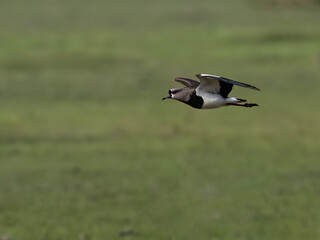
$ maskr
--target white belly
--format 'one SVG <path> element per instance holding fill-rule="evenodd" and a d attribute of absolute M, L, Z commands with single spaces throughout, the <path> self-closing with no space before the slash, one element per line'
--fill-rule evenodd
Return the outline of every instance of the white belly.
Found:
<path fill-rule="evenodd" d="M 226 105 L 226 100 L 219 94 L 206 93 L 202 93 L 201 96 L 202 97 L 204 102 L 202 107 L 203 109 L 207 109 L 218 108 Z"/>

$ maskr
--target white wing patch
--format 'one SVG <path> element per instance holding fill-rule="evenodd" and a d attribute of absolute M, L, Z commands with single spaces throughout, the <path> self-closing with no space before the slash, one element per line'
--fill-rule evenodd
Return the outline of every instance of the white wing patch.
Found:
<path fill-rule="evenodd" d="M 200 84 L 197 89 L 200 92 L 219 93 L 220 91 L 220 84 L 219 79 L 220 77 L 218 76 L 206 74 L 197 74 L 196 77 L 200 80 Z"/>
<path fill-rule="evenodd" d="M 198 79 L 200 77 L 208 77 L 215 78 L 219 79 L 220 77 L 220 76 L 208 74 L 197 74 L 198 76 L 197 75 Z"/>

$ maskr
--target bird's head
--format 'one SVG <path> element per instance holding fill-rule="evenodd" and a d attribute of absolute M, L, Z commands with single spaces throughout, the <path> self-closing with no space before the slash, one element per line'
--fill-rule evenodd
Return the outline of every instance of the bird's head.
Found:
<path fill-rule="evenodd" d="M 170 89 L 168 93 L 169 93 L 168 95 L 162 98 L 162 100 L 168 99 L 172 99 L 180 101 L 184 101 L 187 93 L 187 91 L 183 90 L 186 88 L 173 88 L 171 89 Z"/>

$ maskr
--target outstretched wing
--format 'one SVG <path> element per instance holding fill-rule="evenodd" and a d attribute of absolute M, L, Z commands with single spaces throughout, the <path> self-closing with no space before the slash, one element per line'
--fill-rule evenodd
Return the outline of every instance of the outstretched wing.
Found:
<path fill-rule="evenodd" d="M 230 84 L 223 81 L 220 81 L 220 77 L 218 76 L 211 75 L 205 74 L 197 74 L 196 76 L 200 81 L 200 86 L 196 89 L 200 92 L 208 92 L 217 94 L 221 94 L 222 96 L 226 98 L 232 89 L 233 85 L 234 84 Z"/>
<path fill-rule="evenodd" d="M 191 79 L 179 77 L 176 77 L 174 80 L 186 86 L 187 87 L 193 88 L 197 87 L 200 83 L 197 81 Z"/>
<path fill-rule="evenodd" d="M 216 93 L 220 93 L 223 97 L 227 97 L 230 92 L 231 92 L 233 85 L 236 85 L 256 90 L 261 90 L 249 84 L 239 82 L 219 76 L 206 74 L 197 74 L 196 76 L 200 81 L 200 83 L 199 90 L 212 92 Z"/>

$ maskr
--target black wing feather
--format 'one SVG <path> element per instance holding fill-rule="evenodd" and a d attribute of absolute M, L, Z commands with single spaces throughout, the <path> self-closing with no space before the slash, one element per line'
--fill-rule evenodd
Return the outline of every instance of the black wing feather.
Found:
<path fill-rule="evenodd" d="M 227 78 L 221 77 L 219 79 L 221 85 L 221 82 L 230 83 L 228 84 L 237 85 L 243 87 L 244 87 L 260 91 L 260 89 L 254 86 L 244 83 L 235 81 Z"/>
<path fill-rule="evenodd" d="M 220 94 L 225 98 L 227 98 L 233 87 L 233 84 L 228 83 L 224 81 L 220 81 L 219 79 L 220 87 Z"/>

